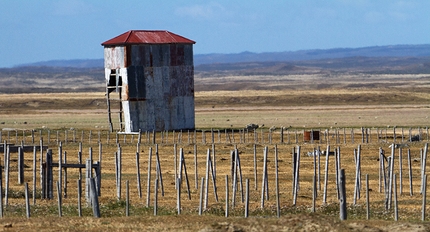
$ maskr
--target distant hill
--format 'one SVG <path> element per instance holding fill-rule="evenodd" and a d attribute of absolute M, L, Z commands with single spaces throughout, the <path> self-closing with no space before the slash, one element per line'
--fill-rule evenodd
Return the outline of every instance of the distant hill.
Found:
<path fill-rule="evenodd" d="M 207 54 L 194 56 L 195 67 L 194 71 L 196 80 L 207 80 L 211 77 L 244 76 L 251 78 L 260 78 L 265 75 L 269 76 L 305 74 L 316 74 L 322 77 L 347 74 L 430 74 L 430 44 L 428 45 L 403 45 L 357 48 L 343 48 L 320 50 L 307 50 L 291 52 L 278 52 L 256 53 L 246 52 L 235 54 Z M 11 68 L 0 68 L 0 93 L 58 92 L 105 91 L 104 59 L 76 59 L 74 60 L 55 60 L 21 65 Z"/>
<path fill-rule="evenodd" d="M 23 64 L 15 66 L 15 68 L 34 66 L 38 66 L 40 67 L 44 66 L 49 67 L 62 67 L 83 68 L 103 68 L 104 64 L 104 60 L 102 59 L 74 59 L 70 60 L 56 60 L 44 61 L 32 63 Z"/>
<path fill-rule="evenodd" d="M 281 52 L 268 52 L 260 53 L 246 52 L 231 54 L 194 54 L 194 63 L 196 67 L 202 64 L 229 63 L 262 62 L 305 61 L 327 59 L 335 59 L 353 57 L 430 57 L 430 44 L 425 44 L 423 45 L 403 45 L 381 46 L 377 46 L 358 48 L 344 48 L 320 49 L 293 51 Z M 31 66 L 67 67 L 84 68 L 103 68 L 104 63 L 103 59 L 75 59 L 71 60 L 53 60 L 19 65 L 16 67 Z"/>
<path fill-rule="evenodd" d="M 234 54 L 214 54 L 194 55 L 194 62 L 196 66 L 201 64 L 224 63 L 253 62 L 280 61 L 303 61 L 310 60 L 331 59 L 353 57 L 430 57 L 430 44 L 423 45 L 404 45 L 382 46 L 378 46 L 358 48 L 345 48 L 323 49 L 305 50 L 285 52 L 272 52 L 258 53 L 246 52 Z"/>

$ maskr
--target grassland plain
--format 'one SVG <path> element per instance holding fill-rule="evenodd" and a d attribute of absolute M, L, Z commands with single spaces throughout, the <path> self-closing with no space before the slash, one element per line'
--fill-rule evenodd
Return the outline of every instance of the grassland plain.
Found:
<path fill-rule="evenodd" d="M 114 134 L 107 133 L 104 93 L 20 94 L 0 95 L 0 118 L 3 140 L 7 138 L 13 143 L 32 143 L 31 129 L 36 138 L 43 137 L 45 142 L 54 152 L 54 160 L 58 160 L 58 141 L 62 141 L 70 163 L 77 163 L 78 142 L 83 142 L 84 157 L 88 157 L 90 146 L 97 155 L 99 137 L 103 145 L 102 158 L 102 195 L 100 199 L 102 219 L 94 219 L 90 208 L 84 207 L 83 218 L 77 216 L 77 200 L 76 181 L 78 177 L 78 170 L 68 170 L 68 185 L 67 198 L 63 198 L 63 218 L 58 218 L 56 200 L 36 200 L 36 205 L 31 207 L 32 218 L 26 220 L 23 190 L 23 185 L 17 184 L 17 161 L 13 153 L 11 161 L 9 204 L 5 210 L 5 216 L 1 221 L 4 230 L 68 230 L 73 231 L 92 230 L 97 231 L 106 229 L 118 231 L 136 230 L 215 231 L 242 231 L 255 230 L 279 231 L 283 230 L 316 231 L 374 230 L 391 231 L 426 231 L 430 229 L 429 222 L 420 222 L 422 197 L 419 193 L 420 185 L 420 151 L 428 141 L 408 143 L 412 158 L 413 196 L 409 194 L 409 181 L 406 152 L 403 148 L 403 163 L 402 192 L 399 190 L 399 222 L 393 222 L 393 210 L 384 210 L 384 193 L 379 192 L 378 171 L 378 151 L 380 146 L 389 153 L 389 146 L 393 141 L 393 126 L 397 126 L 397 141 L 401 141 L 401 128 L 405 129 L 406 136 L 409 128 L 424 128 L 429 125 L 430 107 L 429 77 L 423 76 L 383 76 L 361 82 L 357 80 L 355 87 L 340 84 L 341 77 L 332 77 L 331 81 L 315 79 L 309 83 L 305 76 L 279 77 L 275 83 L 265 79 L 251 86 L 246 78 L 226 81 L 222 78 L 218 79 L 196 80 L 196 128 L 206 130 L 205 136 L 200 131 L 194 135 L 183 132 L 181 141 L 178 133 L 156 134 L 164 182 L 165 197 L 159 196 L 159 216 L 152 216 L 154 209 L 146 207 L 146 195 L 149 149 L 156 147 L 144 133 L 139 149 L 143 196 L 139 199 L 136 178 L 136 136 L 118 136 L 123 152 L 123 181 L 130 180 L 131 217 L 125 217 L 125 188 L 123 183 L 122 197 L 119 201 L 116 196 L 114 152 L 118 150 Z M 302 156 L 299 194 L 296 206 L 292 204 L 292 175 L 291 150 L 300 144 L 303 155 L 317 147 L 326 150 L 327 142 L 332 148 L 341 147 L 341 163 L 347 174 L 348 221 L 338 221 L 338 204 L 335 182 L 334 162 L 330 156 L 327 204 L 322 203 L 323 186 L 318 192 L 316 213 L 311 213 L 312 195 L 313 157 Z M 202 217 L 197 214 L 199 191 L 195 186 L 194 168 L 197 168 L 198 180 L 205 175 L 207 150 L 212 149 L 210 129 L 242 129 L 247 123 L 265 124 L 263 128 L 258 130 L 257 155 L 257 180 L 255 185 L 253 156 L 254 146 L 253 133 L 246 135 L 247 141 L 237 133 L 228 143 L 223 133 L 215 135 L 216 160 L 216 179 L 219 201 L 217 202 L 210 182 L 208 206 Z M 235 147 L 239 148 L 243 179 L 250 179 L 250 218 L 243 219 L 244 206 L 238 193 L 235 206 L 230 212 L 230 217 L 225 218 L 225 176 L 231 174 L 230 153 Z M 182 215 L 175 215 L 176 195 L 174 173 L 174 143 L 183 148 L 191 189 L 191 200 L 186 199 L 187 191 L 182 189 Z M 355 176 L 354 151 L 360 143 L 362 154 L 362 183 L 364 187 L 364 175 L 369 174 L 371 220 L 365 220 L 365 200 L 363 186 L 360 198 L 356 205 L 352 205 Z M 265 202 L 265 209 L 260 209 L 263 150 L 266 145 L 269 149 L 268 167 L 269 200 Z M 294 141 L 295 131 L 300 132 L 311 128 L 332 131 L 328 142 L 324 136 L 314 143 L 304 142 L 302 137 L 298 137 L 298 145 Z M 281 217 L 276 219 L 274 145 L 277 144 Z M 33 160 L 31 154 L 25 154 L 25 181 L 32 187 Z M 290 128 L 285 132 L 285 142 L 280 144 L 279 129 L 273 133 L 272 144 L 268 138 L 268 128 L 273 126 Z M 360 127 L 372 128 L 372 135 L 369 143 L 361 143 Z M 347 128 L 345 145 L 343 136 L 338 144 L 335 140 L 333 133 L 338 128 Z M 376 138 L 376 128 L 388 133 L 387 137 Z M 353 144 L 349 131 L 355 127 L 355 140 Z M 377 87 L 382 81 L 390 83 L 390 87 Z M 321 159 L 321 181 L 326 161 Z M 197 166 L 194 162 L 194 144 L 197 148 Z M 155 165 L 153 156 L 151 175 L 155 176 Z M 151 186 L 151 207 L 153 204 L 153 186 Z M 54 181 L 59 173 L 54 170 Z M 395 170 L 400 170 L 397 162 Z M 37 178 L 40 169 L 37 165 Z"/>

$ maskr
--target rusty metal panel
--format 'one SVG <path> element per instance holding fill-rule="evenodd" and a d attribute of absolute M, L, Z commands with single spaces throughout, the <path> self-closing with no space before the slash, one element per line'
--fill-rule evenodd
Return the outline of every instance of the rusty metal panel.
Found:
<path fill-rule="evenodd" d="M 184 65 L 189 66 L 193 66 L 194 62 L 193 64 L 193 45 L 189 44 L 185 44 L 183 45 L 184 47 Z"/>
<path fill-rule="evenodd" d="M 167 44 L 178 43 L 193 44 L 196 42 L 191 40 L 171 32 L 163 30 L 130 30 L 120 35 L 102 43 L 102 46 L 109 46 L 129 44 Z"/>
<path fill-rule="evenodd" d="M 143 67 L 139 66 L 131 66 L 127 68 L 127 73 L 128 79 L 127 77 L 128 91 L 128 100 L 132 101 L 141 100 L 145 100 L 146 96 L 146 85 L 144 75 L 144 71 Z"/>
<path fill-rule="evenodd" d="M 187 128 L 194 128 L 195 126 L 195 111 L 194 96 L 187 96 L 183 98 L 184 100 L 184 106 L 183 104 L 184 110 L 185 123 L 184 127 Z"/>
<path fill-rule="evenodd" d="M 180 55 L 182 57 L 170 58 L 172 50 L 178 54 L 191 50 L 185 46 L 177 45 L 157 45 L 133 46 L 130 51 L 133 54 L 131 60 L 131 66 L 119 69 L 123 79 L 123 98 L 129 100 L 123 104 L 124 110 L 125 130 L 129 132 L 141 130 L 158 130 L 189 129 L 194 128 L 195 124 L 194 97 L 194 69 L 192 65 L 169 65 L 172 60 L 177 64 L 183 62 L 187 59 L 185 54 Z M 140 58 L 133 57 L 138 54 L 144 58 Z"/>
<path fill-rule="evenodd" d="M 156 99 L 162 99 L 164 91 L 163 88 L 163 75 L 162 77 L 163 68 L 159 67 L 155 67 L 153 68 L 153 72 L 154 86 L 155 88 L 151 90 L 147 90 L 152 92 L 152 97 Z"/>
<path fill-rule="evenodd" d="M 120 67 L 125 67 L 125 59 L 124 61 L 125 53 L 125 48 L 123 47 L 108 47 L 104 49 L 104 64 L 105 68 L 111 69 L 122 68 Z"/>

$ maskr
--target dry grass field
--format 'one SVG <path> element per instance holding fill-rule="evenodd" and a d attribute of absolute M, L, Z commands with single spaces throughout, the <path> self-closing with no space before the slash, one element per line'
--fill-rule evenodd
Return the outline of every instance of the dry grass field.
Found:
<path fill-rule="evenodd" d="M 11 160 L 9 203 L 0 222 L 3 230 L 65 230 L 74 231 L 91 230 L 98 231 L 107 229 L 118 231 L 144 230 L 205 231 L 279 231 L 283 230 L 312 231 L 378 230 L 387 231 L 429 231 L 429 222 L 420 222 L 422 198 L 420 192 L 420 151 L 428 141 L 428 131 L 430 111 L 430 77 L 425 75 L 382 76 L 352 76 L 319 78 L 309 75 L 305 76 L 264 77 L 258 78 L 241 77 L 196 79 L 196 133 L 181 132 L 157 133 L 156 140 L 159 150 L 165 195 L 158 194 L 158 216 L 153 216 L 154 192 L 154 178 L 151 179 L 150 207 L 146 207 L 146 197 L 149 148 L 155 149 L 151 134 L 143 133 L 139 147 L 142 197 L 138 197 L 136 161 L 137 135 L 119 135 L 118 140 L 122 148 L 122 196 L 119 201 L 116 195 L 114 154 L 117 149 L 116 134 L 107 132 L 107 119 L 104 93 L 22 94 L 0 95 L 0 125 L 2 129 L 2 139 L 13 144 L 23 142 L 32 146 L 32 129 L 36 145 L 41 136 L 54 154 L 54 162 L 58 161 L 58 141 L 62 141 L 63 151 L 67 151 L 67 161 L 76 164 L 79 142 L 83 143 L 83 158 L 88 157 L 91 146 L 95 160 L 99 158 L 99 140 L 102 145 L 102 181 L 100 203 L 102 217 L 98 219 L 92 217 L 92 211 L 83 203 L 83 217 L 77 216 L 77 170 L 68 170 L 67 197 L 63 199 L 63 217 L 58 217 L 56 191 L 53 200 L 41 200 L 38 194 L 35 206 L 31 205 L 31 219 L 25 219 L 24 186 L 17 184 L 17 164 L 16 153 L 12 153 Z M 329 144 L 331 150 L 341 147 L 341 166 L 346 172 L 348 221 L 339 221 L 339 203 L 337 197 L 333 156 L 329 157 L 327 197 L 327 203 L 323 204 L 325 156 L 321 157 L 320 178 L 321 184 L 316 201 L 316 213 L 311 213 L 312 197 L 313 158 L 305 154 L 315 148 L 326 149 Z M 394 209 L 384 210 L 384 193 L 379 191 L 378 172 L 378 153 L 380 146 L 390 155 L 389 145 L 394 142 L 393 126 L 396 126 L 396 143 L 406 143 L 408 147 L 402 149 L 402 182 L 397 178 L 399 209 L 399 222 L 394 222 Z M 244 190 L 246 178 L 250 181 L 250 214 L 248 219 L 244 219 L 244 205 L 241 201 L 240 192 L 236 194 L 236 206 L 230 209 L 230 216 L 225 219 L 225 176 L 229 175 L 230 202 L 232 197 L 230 152 L 236 147 L 240 153 Z M 212 148 L 211 128 L 214 129 L 215 160 L 218 201 L 214 197 L 213 182 L 209 180 L 208 205 L 202 216 L 198 215 L 200 189 L 196 188 L 195 167 L 198 173 L 197 182 L 200 187 L 200 178 L 205 177 L 207 150 Z M 187 197 L 184 181 L 181 193 L 182 213 L 178 216 L 176 210 L 177 194 L 175 187 L 174 143 L 184 151 L 190 187 L 191 201 Z M 301 146 L 300 183 L 297 204 L 293 206 L 291 152 L 296 146 Z M 352 204 L 355 176 L 354 151 L 361 145 L 361 168 L 362 190 L 356 205 Z M 263 148 L 268 146 L 268 164 L 269 198 L 261 210 L 261 191 L 263 163 Z M 276 218 L 275 175 L 275 144 L 278 152 L 279 185 L 281 217 Z M 321 141 L 303 142 L 303 130 L 329 130 L 330 136 L 321 135 Z M 25 153 L 25 180 L 33 190 L 33 154 Z M 257 130 L 258 142 L 254 137 L 254 133 L 241 134 L 237 131 L 249 123 L 264 124 L 262 128 Z M 369 174 L 370 202 L 370 221 L 366 220 L 365 174 Z M 125 180 L 130 182 L 130 217 L 125 216 Z M 421 130 L 423 141 L 407 144 L 409 127 L 415 135 Z M 407 148 L 411 153 L 413 195 L 410 197 Z M 284 132 L 284 143 L 280 142 L 280 130 L 273 131 L 270 143 L 268 127 L 288 127 Z M 360 127 L 371 128 L 370 141 L 363 143 Z M 254 179 L 254 143 L 257 149 L 257 180 Z M 396 148 L 395 174 L 400 175 L 399 152 Z M 155 158 L 153 152 L 151 174 L 155 177 Z M 38 163 L 36 190 L 40 190 Z M 194 162 L 194 144 L 197 148 L 197 163 Z M 54 169 L 54 180 L 58 179 L 58 169 Z M 226 139 L 225 128 L 229 131 L 230 140 Z M 351 129 L 354 129 L 354 142 L 351 137 Z M 336 142 L 336 130 L 340 137 Z M 38 151 L 37 160 L 41 157 Z"/>

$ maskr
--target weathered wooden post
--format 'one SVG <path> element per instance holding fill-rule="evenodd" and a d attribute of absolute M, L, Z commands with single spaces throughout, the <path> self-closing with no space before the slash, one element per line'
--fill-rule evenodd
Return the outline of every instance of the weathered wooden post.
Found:
<path fill-rule="evenodd" d="M 61 185 L 59 181 L 56 181 L 57 192 L 58 206 L 58 213 L 59 217 L 62 217 L 62 198 L 61 189 Z"/>
<path fill-rule="evenodd" d="M 67 167 L 64 167 L 64 179 L 63 194 L 64 198 L 67 198 L 67 182 L 68 184 L 67 175 Z M 64 151 L 63 164 L 67 164 L 67 153 L 68 152 Z"/>
<path fill-rule="evenodd" d="M 150 193 L 151 177 L 151 170 L 152 154 L 152 147 L 149 148 L 148 161 L 148 165 L 147 182 L 147 191 L 146 206 L 149 207 L 150 205 Z"/>
<path fill-rule="evenodd" d="M 203 176 L 201 179 L 200 191 L 199 206 L 199 215 L 201 215 L 203 210 L 203 201 L 204 189 L 205 179 Z"/>
<path fill-rule="evenodd" d="M 393 183 L 394 199 L 394 220 L 397 221 L 398 221 L 398 210 L 397 193 L 397 187 L 396 174 L 394 174 L 393 179 Z"/>
<path fill-rule="evenodd" d="M 158 189 L 159 185 L 158 182 L 158 178 L 155 179 L 154 188 L 154 215 L 157 215 L 158 207 Z"/>
<path fill-rule="evenodd" d="M 24 183 L 24 155 L 23 146 L 19 147 L 18 148 L 18 184 L 20 184 L 20 185 Z"/>
<path fill-rule="evenodd" d="M 412 176 L 411 155 L 410 150 L 409 148 L 407 153 L 408 159 L 408 164 L 409 178 L 409 182 L 410 196 L 413 196 L 413 187 L 412 180 L 413 180 Z"/>
<path fill-rule="evenodd" d="M 139 152 L 136 152 L 136 166 L 137 182 L 137 186 L 138 194 L 139 198 L 142 198 L 141 186 L 140 171 L 140 165 Z"/>
<path fill-rule="evenodd" d="M 77 186 L 78 208 L 78 216 L 81 217 L 82 217 L 81 201 L 82 186 L 81 179 L 78 179 L 77 182 Z"/>
<path fill-rule="evenodd" d="M 229 213 L 229 190 L 228 185 L 229 187 L 228 175 L 225 175 L 225 180 L 226 190 L 225 188 L 226 193 L 225 206 L 225 217 L 228 217 Z"/>
<path fill-rule="evenodd" d="M 325 170 L 324 185 L 323 202 L 323 204 L 326 204 L 327 194 L 328 175 L 329 156 L 330 152 L 330 145 L 327 145 L 326 152 Z"/>
<path fill-rule="evenodd" d="M 421 185 L 422 186 L 421 189 L 421 193 L 423 193 L 424 177 L 424 176 L 426 172 L 426 164 L 427 156 L 428 144 L 426 143 L 424 148 L 423 155 L 421 161 L 422 159 L 421 175 L 422 182 Z"/>
<path fill-rule="evenodd" d="M 345 171 L 346 170 L 342 169 L 340 171 L 339 183 L 340 195 L 340 220 L 346 220 L 347 218 L 347 207 L 346 198 L 345 179 Z"/>
<path fill-rule="evenodd" d="M 249 214 L 249 179 L 246 179 L 246 189 L 245 193 L 246 191 L 245 204 L 245 218 L 247 218 Z"/>
<path fill-rule="evenodd" d="M 293 190 L 294 188 L 293 197 L 293 205 L 296 205 L 297 199 L 297 195 L 299 187 L 299 179 L 300 161 L 300 146 L 297 146 L 297 155 L 295 169 L 294 171 L 295 175 L 294 179 L 294 183 Z"/>
<path fill-rule="evenodd" d="M 191 199 L 191 196 L 189 182 L 187 172 L 185 161 L 184 152 L 183 153 L 183 148 L 180 148 L 180 158 L 179 174 L 178 178 L 180 179 L 182 185 L 183 176 L 182 175 L 183 170 L 185 174 L 185 176 L 186 184 L 188 196 L 189 199 Z"/>
<path fill-rule="evenodd" d="M 391 209 L 392 200 L 392 196 L 393 190 L 392 192 L 393 187 L 393 183 L 394 169 L 395 151 L 395 144 L 392 144 L 391 151 L 390 168 L 389 178 L 388 195 L 388 209 Z"/>
<path fill-rule="evenodd" d="M 256 191 L 257 189 L 257 146 L 255 143 L 253 147 L 254 147 L 254 187 Z"/>
<path fill-rule="evenodd" d="M 198 169 L 197 154 L 197 144 L 194 144 L 194 167 L 195 183 L 195 189 L 198 189 Z"/>
<path fill-rule="evenodd" d="M 129 180 L 126 180 L 126 208 L 125 212 L 126 211 L 125 213 L 128 218 L 129 215 L 129 202 L 130 204 L 129 200 L 130 202 L 129 195 Z"/>
<path fill-rule="evenodd" d="M 263 170 L 262 183 L 261 200 L 261 208 L 264 209 L 264 203 L 265 197 L 265 195 L 267 200 L 268 192 L 266 191 L 267 189 L 268 182 L 267 179 L 267 163 L 268 149 L 269 148 L 265 147 L 264 152 Z"/>
<path fill-rule="evenodd" d="M 61 197 L 62 195 L 61 187 L 62 185 L 62 177 L 63 179 L 62 174 L 62 142 L 60 142 L 60 144 L 58 148 L 58 180 L 59 188 L 58 193 Z"/>
<path fill-rule="evenodd" d="M 155 148 L 156 164 L 156 175 L 158 180 L 161 187 L 161 193 L 163 197 L 164 195 L 164 188 L 162 174 L 160 161 L 159 156 L 158 148 L 158 144 L 157 143 Z"/>
<path fill-rule="evenodd" d="M 402 195 L 403 189 L 402 181 L 403 177 L 402 170 L 402 148 L 399 148 L 399 191 L 400 195 Z"/>
<path fill-rule="evenodd" d="M 422 201 L 422 218 L 421 216 L 422 221 L 425 221 L 426 215 L 426 197 L 427 193 L 426 195 L 427 190 L 426 192 L 427 186 L 427 174 L 425 174 L 423 178 L 423 180 L 422 185 L 423 183 L 422 191 L 423 189 L 422 196 L 423 196 Z"/>
<path fill-rule="evenodd" d="M 33 205 L 37 204 L 36 203 L 36 163 L 37 147 L 35 146 L 33 146 L 33 189 L 32 193 L 33 197 Z M 1 171 L 1 166 L 0 169 Z M 1 173 L 0 176 L 1 178 Z M 1 198 L 0 200 L 1 202 Z"/>
<path fill-rule="evenodd" d="M 26 209 L 26 217 L 29 218 L 30 218 L 30 210 L 29 195 L 28 184 L 26 181 L 24 191 L 25 191 L 25 195 Z"/>
<path fill-rule="evenodd" d="M 370 218 L 370 213 L 369 198 L 369 186 L 368 175 L 367 173 L 365 179 L 366 177 L 366 219 L 369 220 Z"/>
<path fill-rule="evenodd" d="M 91 204 L 91 184 L 92 173 L 91 169 L 92 164 L 90 159 L 88 159 L 86 160 L 86 164 L 85 181 L 86 179 L 85 188 L 85 194 L 87 205 L 90 206 Z"/>
<path fill-rule="evenodd" d="M 47 199 L 53 199 L 53 179 L 52 160 L 52 150 L 50 149 L 48 149 L 48 151 L 46 155 L 46 166 L 45 164 L 46 172 L 45 170 L 46 178 L 46 182 L 45 180 L 46 185 L 45 192 L 46 190 L 46 195 L 45 195 Z"/>
<path fill-rule="evenodd" d="M 279 183 L 278 166 L 278 152 L 276 144 L 275 146 L 275 184 L 276 200 L 277 216 L 279 219 L 280 215 L 280 205 L 279 188 Z M 249 192 L 249 186 L 248 188 L 249 183 L 249 179 L 246 179 L 247 183 L 246 182 L 247 192 L 246 190 L 247 196 L 247 201 L 249 201 L 249 196 L 248 198 Z M 249 204 L 249 202 L 246 203 Z"/>
<path fill-rule="evenodd" d="M 99 207 L 98 196 L 96 188 L 95 180 L 94 178 L 90 178 L 90 188 L 91 200 L 93 211 L 93 213 L 94 217 L 99 218 L 100 216 L 100 211 Z"/>
<path fill-rule="evenodd" d="M 181 178 L 178 177 L 176 180 L 177 190 L 177 214 L 180 215 L 181 213 Z"/>

